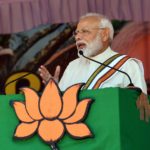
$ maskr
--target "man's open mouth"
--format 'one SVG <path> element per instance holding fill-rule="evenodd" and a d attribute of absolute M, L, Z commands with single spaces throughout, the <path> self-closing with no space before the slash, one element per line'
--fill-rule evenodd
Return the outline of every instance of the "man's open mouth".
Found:
<path fill-rule="evenodd" d="M 84 43 L 77 43 L 77 47 L 78 49 L 82 49 L 86 47 L 86 44 Z"/>

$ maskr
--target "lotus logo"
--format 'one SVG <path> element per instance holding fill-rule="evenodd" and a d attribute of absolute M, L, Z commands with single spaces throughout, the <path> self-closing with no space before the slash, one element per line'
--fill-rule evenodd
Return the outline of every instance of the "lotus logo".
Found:
<path fill-rule="evenodd" d="M 25 88 L 21 89 L 23 92 L 25 96 L 25 102 L 15 101 L 13 102 L 13 106 L 15 111 L 18 118 L 21 122 L 17 127 L 14 134 L 14 137 L 20 139 L 24 139 L 30 137 L 36 133 L 40 136 L 41 139 L 51 146 L 51 148 L 57 150 L 56 143 L 63 137 L 65 132 L 67 132 L 74 138 L 81 138 L 90 137 L 93 135 L 88 127 L 83 121 L 87 113 L 88 108 L 90 105 L 92 101 L 91 99 L 85 99 L 81 101 L 78 102 L 78 93 L 82 85 L 80 84 L 76 84 L 70 87 L 65 91 L 63 95 L 62 96 L 60 90 L 58 87 L 56 83 L 52 80 L 50 80 L 48 84 L 46 86 L 40 98 L 37 93 L 32 89 L 28 88 Z"/>

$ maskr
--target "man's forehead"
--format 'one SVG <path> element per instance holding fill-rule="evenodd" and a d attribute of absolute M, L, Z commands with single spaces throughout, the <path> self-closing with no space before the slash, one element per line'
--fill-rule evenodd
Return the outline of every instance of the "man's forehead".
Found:
<path fill-rule="evenodd" d="M 81 19 L 78 24 L 77 27 L 77 28 L 81 29 L 79 28 L 86 28 L 95 27 L 99 25 L 100 19 L 96 17 L 88 17 Z"/>

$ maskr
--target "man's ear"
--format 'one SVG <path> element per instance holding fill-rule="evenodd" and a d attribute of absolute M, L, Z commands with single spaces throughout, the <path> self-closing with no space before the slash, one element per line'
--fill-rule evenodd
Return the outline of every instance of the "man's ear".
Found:
<path fill-rule="evenodd" d="M 100 33 L 102 41 L 105 42 L 109 40 L 110 31 L 109 28 L 104 28 L 106 29 L 103 29 Z"/>

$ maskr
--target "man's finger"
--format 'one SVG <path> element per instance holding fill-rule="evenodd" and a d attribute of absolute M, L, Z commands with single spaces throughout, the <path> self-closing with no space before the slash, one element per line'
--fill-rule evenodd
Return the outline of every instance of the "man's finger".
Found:
<path fill-rule="evenodd" d="M 56 68 L 54 75 L 54 79 L 58 82 L 60 73 L 61 67 L 58 65 Z"/>
<path fill-rule="evenodd" d="M 136 102 L 137 108 L 139 109 L 140 113 L 140 118 L 141 120 L 145 120 L 147 123 L 149 120 L 150 114 L 150 110 L 149 101 L 147 95 L 142 92 L 138 98 L 138 100 Z"/>
<path fill-rule="evenodd" d="M 41 65 L 39 69 L 39 72 L 43 74 L 46 74 L 48 71 L 46 67 L 42 65 Z"/>
<path fill-rule="evenodd" d="M 140 113 L 140 120 L 144 120 L 145 118 L 145 111 L 143 107 L 142 107 L 139 109 Z"/>
<path fill-rule="evenodd" d="M 39 72 L 42 79 L 42 81 L 45 85 L 50 79 L 51 78 L 53 77 L 51 75 L 45 66 L 41 65 L 39 69 Z"/>

